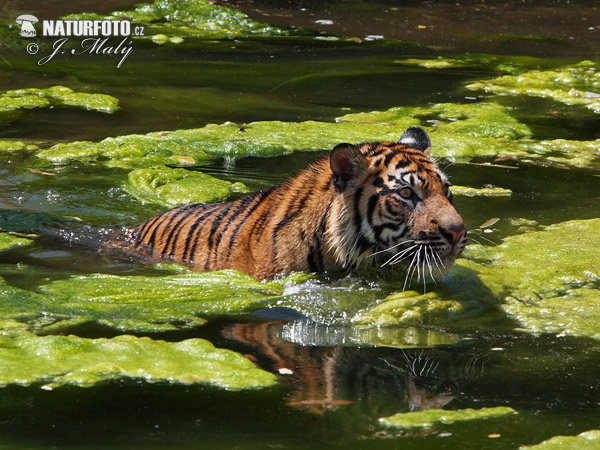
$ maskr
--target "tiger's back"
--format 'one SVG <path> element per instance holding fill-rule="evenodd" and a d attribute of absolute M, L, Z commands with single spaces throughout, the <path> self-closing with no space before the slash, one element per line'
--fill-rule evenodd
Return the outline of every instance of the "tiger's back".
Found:
<path fill-rule="evenodd" d="M 340 144 L 327 156 L 320 159 L 278 187 L 257 192 L 229 203 L 185 205 L 154 216 L 133 230 L 134 251 L 154 259 L 168 260 L 190 266 L 193 270 L 206 271 L 228 268 L 237 269 L 262 279 L 284 272 L 295 271 L 315 272 L 352 269 L 367 262 L 374 263 L 390 258 L 416 257 L 417 251 L 436 259 L 436 265 L 450 266 L 464 246 L 465 234 L 463 222 L 453 206 L 446 178 L 429 155 L 429 139 L 425 131 L 417 127 L 410 127 L 398 143 L 386 142 L 357 145 Z M 402 255 L 407 242 L 415 248 Z"/>
<path fill-rule="evenodd" d="M 321 244 L 318 234 L 305 232 L 293 237 L 281 231 L 289 227 L 297 228 L 294 220 L 301 212 L 304 220 L 317 221 L 321 218 L 305 213 L 318 210 L 318 196 L 313 190 L 317 185 L 313 166 L 279 187 L 256 192 L 229 203 L 183 205 L 153 217 L 135 229 L 134 234 L 139 250 L 149 251 L 152 258 L 165 259 L 190 266 L 193 270 L 208 271 L 226 268 L 238 269 L 262 279 L 280 272 L 295 270 L 317 271 L 323 267 L 306 254 L 304 245 L 298 245 L 297 238 L 310 247 L 319 248 Z M 322 194 L 327 194 L 330 188 L 324 180 L 320 187 Z M 290 264 L 291 260 L 306 263 L 302 264 Z M 319 163 L 326 164 L 324 159 Z M 275 267 L 280 269 L 274 272 Z"/>

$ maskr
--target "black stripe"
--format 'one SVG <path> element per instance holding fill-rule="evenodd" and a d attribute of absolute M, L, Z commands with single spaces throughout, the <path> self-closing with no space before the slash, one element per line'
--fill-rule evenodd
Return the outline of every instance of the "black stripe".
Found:
<path fill-rule="evenodd" d="M 143 224 L 139 227 L 138 227 L 136 231 L 139 237 L 143 239 L 143 236 L 151 226 L 157 220 L 158 220 L 161 215 L 159 214 L 149 219 Z"/>
<path fill-rule="evenodd" d="M 396 164 L 395 168 L 396 170 L 404 168 L 410 165 L 413 162 L 409 159 L 403 159 L 405 160 L 401 160 Z"/>
<path fill-rule="evenodd" d="M 191 264 L 195 264 L 196 261 L 193 260 L 193 256 L 200 241 L 198 235 L 202 232 L 204 223 L 205 220 L 210 217 L 219 210 L 220 204 L 213 205 L 206 205 L 207 207 L 203 214 L 197 218 L 195 223 L 192 227 L 196 228 L 196 222 L 200 227 L 194 240 L 191 230 L 187 238 L 191 239 L 190 244 L 193 239 L 193 244 L 191 249 L 188 248 L 188 239 L 186 239 L 186 246 L 183 253 L 183 259 L 188 261 Z M 187 259 L 185 257 L 185 253 L 189 252 Z"/>
<path fill-rule="evenodd" d="M 380 238 L 380 236 L 384 229 L 390 229 L 394 231 L 398 231 L 401 227 L 403 225 L 399 222 L 387 222 L 381 225 L 374 226 L 373 229 L 376 235 L 377 242 L 380 243 L 384 243 Z"/>
<path fill-rule="evenodd" d="M 367 220 L 369 224 L 372 228 L 373 226 L 373 218 L 374 212 L 378 201 L 378 197 L 377 195 L 373 195 L 369 198 L 367 208 Z"/>
<path fill-rule="evenodd" d="M 203 205 L 204 209 L 203 214 L 199 214 L 199 216 L 195 218 L 194 224 L 191 226 L 187 236 L 182 255 L 182 261 L 192 263 L 191 259 L 192 253 L 190 250 L 190 245 L 193 239 L 194 234 L 199 226 L 203 223 L 205 218 L 214 213 L 214 209 L 215 205 Z M 201 234 L 202 228 L 199 229 L 197 234 Z M 198 239 L 194 240 L 197 246 Z"/>
<path fill-rule="evenodd" d="M 214 246 L 215 250 L 215 257 L 217 254 L 218 248 L 220 244 L 222 239 L 225 235 L 230 226 L 234 223 L 236 218 L 240 212 L 244 210 L 252 201 L 255 197 L 255 195 L 249 195 L 244 197 L 236 202 L 238 206 L 235 210 L 231 215 L 225 226 L 218 236 Z"/>
<path fill-rule="evenodd" d="M 266 222 L 268 218 L 271 213 L 271 211 L 267 209 L 266 211 L 261 212 L 256 221 L 255 221 L 249 236 L 249 239 L 252 239 L 252 237 L 255 233 L 259 235 L 263 230 L 265 226 Z"/>
<path fill-rule="evenodd" d="M 229 203 L 219 212 L 212 223 L 211 228 L 207 242 L 208 248 L 209 257 L 207 257 L 205 264 L 205 270 L 208 270 L 209 266 L 210 258 L 210 253 L 213 248 L 213 239 L 218 229 L 222 222 L 225 217 L 235 204 L 236 203 Z M 218 239 L 220 240 L 222 236 L 222 232 Z M 216 256 L 216 250 L 215 253 Z"/>
<path fill-rule="evenodd" d="M 272 187 L 271 189 L 260 191 L 254 194 L 253 197 L 256 201 L 254 205 L 249 209 L 247 213 L 244 217 L 240 219 L 236 227 L 232 232 L 229 244 L 227 259 L 228 260 L 231 254 L 235 240 L 239 231 L 242 226 L 246 221 L 254 212 L 266 199 L 274 190 Z"/>
<path fill-rule="evenodd" d="M 360 199 L 362 195 L 363 191 L 362 186 L 356 190 L 354 199 L 355 215 L 354 220 L 356 228 L 358 242 L 357 243 L 361 254 L 367 250 L 373 246 L 365 237 L 361 232 L 362 226 L 362 218 L 360 212 Z"/>
<path fill-rule="evenodd" d="M 360 251 L 359 253 L 361 254 L 365 252 L 373 247 L 373 244 L 366 239 L 363 235 L 359 235 L 358 240 L 358 246 Z"/>
<path fill-rule="evenodd" d="M 181 231 L 183 227 L 180 227 L 183 222 L 191 215 L 196 212 L 196 208 L 187 210 L 184 214 L 182 218 L 177 221 L 173 226 L 167 238 L 166 242 L 163 247 L 162 256 L 172 256 L 173 250 L 169 251 L 169 246 L 175 248 L 177 242 Z"/>
<path fill-rule="evenodd" d="M 423 187 L 427 188 L 429 184 L 429 180 L 427 178 L 423 177 L 417 173 L 417 178 L 421 183 Z"/>
<path fill-rule="evenodd" d="M 211 229 L 208 237 L 208 241 L 207 241 L 209 249 L 212 249 L 213 239 L 221 223 L 225 217 L 235 204 L 233 203 L 228 203 L 222 208 L 216 216 L 211 225 Z"/>
<path fill-rule="evenodd" d="M 330 201 L 325 209 L 325 212 L 322 219 L 318 229 L 317 230 L 317 239 L 321 240 L 320 239 L 324 234 L 326 230 L 328 217 L 329 215 L 332 204 L 332 203 L 331 199 Z"/>
<path fill-rule="evenodd" d="M 161 221 L 164 217 L 164 213 L 157 215 L 147 221 L 147 222 L 152 223 L 151 224 L 143 235 L 139 235 L 140 240 L 143 241 L 146 237 L 148 233 L 151 229 L 154 233 L 156 229 L 156 228 L 160 226 Z M 155 224 L 157 225 L 153 228 L 151 226 Z M 150 245 L 151 244 L 145 243 L 146 245 Z"/>
<path fill-rule="evenodd" d="M 354 222 L 356 230 L 357 235 L 359 235 L 361 230 L 361 223 L 360 204 L 360 200 L 364 187 L 360 187 L 355 191 L 354 198 Z"/>
<path fill-rule="evenodd" d="M 160 225 L 160 230 L 155 229 L 156 233 L 155 237 L 163 238 L 168 231 L 169 231 L 172 224 L 180 215 L 184 214 L 189 207 L 189 205 L 179 207 L 165 213 L 164 222 Z"/>
<path fill-rule="evenodd" d="M 273 234 L 273 241 L 275 241 L 278 233 L 281 229 L 292 221 L 297 215 L 301 213 L 304 208 L 306 202 L 313 194 L 311 189 L 307 189 L 306 193 L 297 204 L 290 205 L 290 210 L 292 206 L 296 208 L 293 211 L 289 212 L 289 210 L 281 221 L 276 224 Z"/>
<path fill-rule="evenodd" d="M 371 158 L 374 158 L 383 154 L 389 151 L 389 149 L 385 147 L 381 148 L 380 148 L 377 150 L 372 152 L 367 155 L 368 156 Z"/>
<path fill-rule="evenodd" d="M 174 209 L 167 212 L 163 213 L 162 217 L 168 216 L 170 212 L 171 215 L 167 223 L 160 223 L 154 228 L 149 240 L 148 244 L 156 249 L 155 242 L 159 228 L 161 229 L 161 236 L 163 236 L 166 231 L 175 218 L 181 214 L 183 214 L 190 205 L 189 205 L 185 207 L 181 207 L 178 209 Z"/>
<path fill-rule="evenodd" d="M 406 155 L 416 156 L 418 160 L 419 159 L 425 159 L 424 156 L 423 152 L 419 151 L 420 150 L 415 150 L 410 147 L 401 146 L 395 149 L 395 150 L 400 152 Z"/>
<path fill-rule="evenodd" d="M 399 154 L 396 152 L 389 152 L 391 153 L 387 154 L 384 160 L 384 165 L 385 167 L 389 166 L 390 163 L 393 158 Z"/>
<path fill-rule="evenodd" d="M 361 146 L 361 152 L 366 156 L 373 156 L 372 153 L 378 147 L 378 143 L 370 143 L 366 144 L 363 144 L 363 146 Z M 366 146 L 367 148 L 363 150 L 363 147 Z"/>
<path fill-rule="evenodd" d="M 383 143 L 378 142 L 370 144 L 369 145 L 369 149 L 366 153 L 362 153 L 369 157 L 373 158 L 383 154 L 391 150 L 394 150 L 388 145 L 392 143 Z"/>

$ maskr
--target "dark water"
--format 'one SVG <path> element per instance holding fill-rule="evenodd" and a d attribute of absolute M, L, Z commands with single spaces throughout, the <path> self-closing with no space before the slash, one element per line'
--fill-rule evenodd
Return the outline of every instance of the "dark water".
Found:
<path fill-rule="evenodd" d="M 215 321 L 194 331 L 152 335 L 171 342 L 197 336 L 252 357 L 266 370 L 296 369 L 278 389 L 237 394 L 208 388 L 127 382 L 115 382 L 92 388 L 62 388 L 48 393 L 38 388 L 10 387 L 0 388 L 0 447 L 5 448 L 391 448 L 516 448 L 561 434 L 570 435 L 600 427 L 600 350 L 596 340 L 575 337 L 533 336 L 507 327 L 488 332 L 463 333 L 459 344 L 442 344 L 433 348 L 392 349 L 351 345 L 327 328 L 296 320 L 291 311 L 280 310 L 228 321 Z M 113 115 L 65 109 L 27 111 L 0 128 L 0 138 L 38 139 L 50 144 L 154 131 L 196 127 L 223 122 L 330 120 L 347 113 L 385 109 L 394 106 L 418 106 L 433 102 L 466 102 L 471 93 L 462 87 L 469 81 L 498 75 L 485 67 L 433 71 L 394 64 L 398 58 L 436 56 L 462 57 L 467 53 L 488 53 L 531 58 L 531 67 L 572 63 L 600 56 L 600 10 L 597 2 L 390 2 L 245 1 L 219 2 L 237 7 L 256 19 L 282 26 L 298 26 L 350 37 L 384 35 L 388 40 L 361 45 L 300 39 L 255 39 L 205 43 L 190 39 L 179 46 L 159 47 L 151 43 L 136 42 L 133 56 L 118 70 L 113 59 L 94 58 L 63 60 L 41 67 L 17 49 L 1 49 L 13 67 L 0 65 L 1 89 L 64 84 L 76 90 L 109 94 L 119 98 L 121 110 Z M 507 223 L 510 218 L 527 218 L 543 224 L 597 217 L 600 206 L 598 173 L 590 170 L 518 164 L 513 168 L 487 167 L 441 161 L 454 184 L 474 186 L 495 185 L 513 190 L 512 198 L 457 198 L 457 207 L 471 230 L 493 217 L 502 219 L 483 245 L 493 245 L 514 230 Z M 31 162 L 26 154 L 0 155 L 0 208 L 24 213 L 23 220 L 40 213 L 93 226 L 136 224 L 162 209 L 134 201 L 120 189 L 128 172 L 92 164 L 38 167 L 58 174 L 51 178 L 38 177 L 25 170 Z M 570 117 L 569 107 L 546 100 L 499 98 L 500 103 L 515 107 L 514 116 L 533 130 L 535 139 L 558 138 L 588 140 L 600 138 L 599 116 Z M 487 406 L 511 406 L 519 411 L 519 417 L 453 426 L 450 432 L 403 432 L 381 429 L 376 419 L 398 412 L 434 408 L 479 408 Z M 320 153 L 300 153 L 268 159 L 217 160 L 201 168 L 204 172 L 257 189 L 277 184 L 316 158 Z M 24 263 L 62 269 L 65 276 L 78 272 L 144 272 L 142 268 L 41 242 L 32 248 L 0 256 L 1 263 Z M 135 2 L 38 2 L 22 1 L 3 3 L 0 12 L 8 18 L 25 10 L 50 19 L 70 12 L 109 11 Z M 81 330 L 83 337 L 112 336 L 104 329 Z M 333 26 L 315 24 L 318 19 L 331 19 Z"/>

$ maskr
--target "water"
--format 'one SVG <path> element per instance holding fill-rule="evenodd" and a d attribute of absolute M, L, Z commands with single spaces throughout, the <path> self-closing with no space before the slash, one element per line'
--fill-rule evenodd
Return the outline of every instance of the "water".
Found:
<path fill-rule="evenodd" d="M 152 338 L 170 341 L 204 337 L 218 347 L 233 349 L 283 377 L 279 388 L 241 394 L 205 387 L 126 381 L 116 381 L 89 388 L 65 387 L 48 391 L 35 387 L 1 387 L 0 445 L 9 448 L 380 448 L 516 448 L 562 434 L 571 435 L 600 427 L 600 351 L 595 339 L 574 336 L 536 335 L 520 331 L 507 318 L 486 330 L 445 327 L 394 327 L 377 330 L 312 322 L 287 306 L 213 321 L 193 330 L 150 333 Z M 488 66 L 459 68 L 441 71 L 398 65 L 395 60 L 411 57 L 464 57 L 466 53 L 494 53 L 506 58 L 529 57 L 532 68 L 572 63 L 600 56 L 599 6 L 584 2 L 477 3 L 431 2 L 420 6 L 382 2 L 305 2 L 301 5 L 262 1 L 225 1 L 256 18 L 282 26 L 299 26 L 351 37 L 383 35 L 390 40 L 359 46 L 354 43 L 316 41 L 310 37 L 290 41 L 278 38 L 206 42 L 189 39 L 179 46 L 162 46 L 136 41 L 134 53 L 120 70 L 110 58 L 65 59 L 40 66 L 20 51 L 4 49 L 13 65 L 0 73 L 1 90 L 64 84 L 76 90 L 109 94 L 119 98 L 121 110 L 113 115 L 64 108 L 31 110 L 5 120 L 0 137 L 44 142 L 43 146 L 78 140 L 99 140 L 109 136 L 196 127 L 224 122 L 332 120 L 343 114 L 441 102 L 468 102 L 473 93 L 462 87 L 470 81 L 499 75 Z M 98 163 L 59 165 L 37 162 L 26 153 L 0 154 L 0 224 L 52 224 L 70 230 L 83 226 L 108 227 L 137 224 L 163 208 L 134 201 L 122 189 L 128 172 Z M 455 184 L 479 187 L 489 184 L 512 189 L 512 198 L 456 198 L 456 206 L 471 231 L 493 217 L 501 218 L 490 234 L 472 233 L 484 246 L 493 246 L 515 232 L 510 218 L 525 218 L 543 225 L 599 216 L 598 171 L 509 161 L 509 168 L 476 165 L 489 160 L 453 163 L 442 159 L 439 163 Z M 153 274 L 145 267 L 42 239 L 33 246 L 0 254 L 3 267 L 26 264 L 53 280 L 86 273 Z M 535 139 L 600 139 L 600 116 L 574 113 L 570 107 L 541 99 L 500 97 L 493 100 L 512 108 L 512 115 L 532 129 Z M 321 150 L 265 159 L 217 160 L 195 169 L 258 189 L 278 184 L 325 152 Z M 519 416 L 417 431 L 383 429 L 376 419 L 408 410 L 477 408 L 507 405 L 519 411 Z M 341 308 L 398 290 L 358 276 L 347 279 L 326 278 L 298 287 L 297 300 L 317 305 L 330 297 Z M 102 5 L 81 1 L 77 11 L 59 0 L 43 5 L 17 1 L 0 7 L 4 19 L 26 9 L 48 19 L 64 13 L 129 7 L 125 1 Z M 82 325 L 76 334 L 89 338 L 116 336 L 116 330 Z M 6 274 L 6 280 L 13 286 L 33 289 L 44 280 Z M 34 166 L 57 175 L 43 177 L 26 170 Z M 372 345 L 378 341 L 403 343 L 395 347 Z M 333 25 L 316 24 L 318 19 L 332 19 Z M 531 40 L 533 34 L 552 39 Z"/>

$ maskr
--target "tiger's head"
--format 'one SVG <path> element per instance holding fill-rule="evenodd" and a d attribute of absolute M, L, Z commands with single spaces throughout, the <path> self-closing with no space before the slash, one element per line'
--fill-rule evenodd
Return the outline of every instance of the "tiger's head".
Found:
<path fill-rule="evenodd" d="M 344 237 L 336 241 L 339 245 L 336 255 L 346 267 L 356 267 L 370 260 L 380 265 L 391 265 L 404 261 L 409 263 L 409 272 L 417 273 L 417 278 L 447 271 L 466 246 L 466 230 L 462 218 L 455 209 L 447 178 L 430 156 L 431 146 L 429 136 L 421 127 L 410 127 L 401 137 L 398 143 L 385 142 L 356 145 L 340 144 L 333 149 L 330 155 L 332 178 L 341 206 L 341 228 L 333 232 Z"/>

